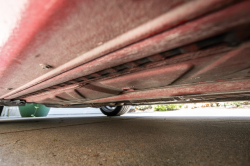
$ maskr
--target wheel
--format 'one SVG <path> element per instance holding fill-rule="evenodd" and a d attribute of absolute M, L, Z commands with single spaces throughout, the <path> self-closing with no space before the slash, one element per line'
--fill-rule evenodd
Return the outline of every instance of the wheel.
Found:
<path fill-rule="evenodd" d="M 115 107 L 108 106 L 104 106 L 100 108 L 101 112 L 106 115 L 109 116 L 118 116 L 122 115 L 126 113 L 130 110 L 130 106 L 126 106 L 128 105 L 124 106 L 113 106 Z"/>
<path fill-rule="evenodd" d="M 4 107 L 4 106 L 0 106 L 0 118 Z"/>

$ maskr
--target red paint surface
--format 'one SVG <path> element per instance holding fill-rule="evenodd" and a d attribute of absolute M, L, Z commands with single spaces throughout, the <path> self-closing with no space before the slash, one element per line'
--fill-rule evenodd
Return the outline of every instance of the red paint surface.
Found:
<path fill-rule="evenodd" d="M 239 80 L 233 81 L 236 78 L 240 78 L 250 76 L 249 72 L 250 68 L 242 71 L 238 69 L 244 69 L 250 60 L 249 53 L 245 50 L 250 50 L 250 44 L 249 42 L 235 48 L 231 48 L 232 50 L 228 52 L 224 52 L 225 49 L 222 47 L 221 51 L 217 51 L 217 54 L 213 54 L 216 52 L 209 52 L 213 55 L 208 54 L 207 50 L 199 51 L 198 53 L 193 53 L 192 58 L 176 65 L 167 65 L 137 72 L 114 78 L 103 80 L 105 81 L 94 81 L 87 85 L 82 85 L 78 86 L 78 84 L 70 85 L 25 98 L 28 102 L 40 102 L 53 103 L 53 98 L 58 97 L 62 99 L 59 103 L 76 103 L 80 104 L 88 101 L 88 103 L 95 102 L 106 102 L 118 100 L 127 100 L 131 97 L 131 101 L 136 93 L 135 99 L 143 99 L 149 96 L 155 98 L 159 95 L 171 96 L 174 95 L 189 95 L 199 93 L 201 94 L 213 92 L 222 92 L 244 90 L 250 91 L 248 84 L 240 83 L 239 85 Z M 199 75 L 199 79 L 196 79 L 195 73 L 198 73 L 208 66 L 214 65 L 216 63 L 217 73 L 219 75 L 213 74 L 206 78 L 208 70 L 203 75 Z M 128 92 L 124 94 L 122 92 L 124 87 L 131 88 L 136 91 L 131 94 Z M 231 64 L 235 61 L 235 65 L 229 70 L 223 70 L 223 67 L 227 64 Z M 79 95 L 73 100 L 71 93 L 75 94 L 75 89 L 77 90 Z M 189 54 L 184 54 L 173 58 L 183 59 L 183 57 L 190 56 Z M 227 59 L 226 63 L 217 63 L 221 58 Z M 239 59 L 235 60 L 232 55 L 239 55 Z M 228 75 L 228 73 L 233 73 L 235 76 Z M 213 81 L 220 77 L 220 81 Z M 203 83 L 201 79 L 207 79 Z M 246 83 L 250 80 L 243 80 Z M 195 55 L 198 54 L 198 57 L 194 58 Z M 154 88 L 154 90 L 150 90 L 149 88 Z M 165 88 L 168 91 L 163 92 Z M 148 96 L 144 96 L 145 92 Z M 211 51 L 213 49 L 207 49 Z M 240 54 L 234 54 L 236 53 L 242 53 Z M 190 91 L 189 87 L 192 87 Z M 164 88 L 159 88 L 160 86 Z"/>
<path fill-rule="evenodd" d="M 4 46 L 0 46 L 0 76 L 5 79 L 0 79 L 0 94 L 1 96 L 9 92 L 5 88 L 14 88 L 15 90 L 24 85 L 28 84 L 35 79 L 32 85 L 36 84 L 77 66 L 87 62 L 85 61 L 79 61 L 78 57 L 87 58 L 85 53 L 103 44 L 132 29 L 170 10 L 172 6 L 176 6 L 176 3 L 182 3 L 186 0 L 169 1 L 159 0 L 150 0 L 146 3 L 141 1 L 135 1 L 129 0 L 125 2 L 117 0 L 85 0 L 81 1 L 77 0 L 46 0 L 42 1 L 32 0 L 28 0 L 27 7 L 23 9 L 18 21 L 13 32 Z M 100 51 L 98 57 L 124 46 L 116 43 L 109 49 L 106 47 Z M 50 64 L 54 69 L 46 70 L 42 70 L 39 64 Z M 65 68 L 64 64 L 70 61 L 78 62 L 69 66 Z M 91 55 L 92 59 L 98 58 Z M 44 79 L 35 80 L 40 77 Z M 46 75 L 47 72 L 51 74 Z"/>
<path fill-rule="evenodd" d="M 212 0 L 208 1 L 198 0 L 189 1 L 185 0 L 161 0 L 135 1 L 129 0 L 125 1 L 113 0 L 87 0 L 83 1 L 47 0 L 40 1 L 28 0 L 12 33 L 4 45 L 0 47 L 0 98 L 13 99 L 33 92 L 38 94 L 24 98 L 28 101 L 38 102 L 79 104 L 85 102 L 101 102 L 137 99 L 157 98 L 169 96 L 195 94 L 199 93 L 249 90 L 249 80 L 242 80 L 230 81 L 236 78 L 241 78 L 249 76 L 250 61 L 249 56 L 249 43 L 243 44 L 229 52 L 218 53 L 211 55 L 202 56 L 184 61 L 181 56 L 168 57 L 170 61 L 176 58 L 176 64 L 168 66 L 163 52 L 181 47 L 181 53 L 199 52 L 199 48 L 196 42 L 220 34 L 227 32 L 234 28 L 238 28 L 245 24 L 250 24 L 250 1 L 222 0 Z M 144 67 L 144 70 L 114 78 L 103 80 L 98 80 L 89 84 L 79 84 L 75 79 L 83 76 L 101 78 L 103 70 L 107 69 L 116 76 L 120 75 L 118 67 L 126 64 L 136 68 Z M 136 64 L 137 60 L 147 57 L 152 62 L 144 65 Z M 75 85 L 60 88 L 57 84 L 65 83 L 67 81 Z M 162 89 L 148 90 L 148 88 L 157 88 L 168 85 L 170 86 Z M 130 88 L 130 92 L 123 94 L 122 89 Z M 47 70 L 40 67 L 47 65 L 53 66 Z M 45 94 L 37 93 L 40 89 L 46 89 Z M 245 39 L 243 31 L 238 39 Z M 55 85 L 59 87 L 54 90 L 49 89 Z M 6 88 L 15 88 L 10 93 Z M 153 64 L 158 64 L 157 68 L 152 68 Z M 133 69 L 128 69 L 128 72 L 137 71 Z M 220 79 L 224 81 L 218 82 L 213 82 Z M 162 67 L 158 61 L 162 61 Z M 144 91 L 138 92 L 139 89 Z"/>
<path fill-rule="evenodd" d="M 46 19 L 50 19 L 48 24 L 44 25 L 43 29 L 37 35 L 33 34 L 33 44 L 29 44 L 30 48 L 26 49 L 22 55 L 18 55 L 22 59 L 21 63 L 25 66 L 23 71 L 22 69 L 17 70 L 17 66 L 14 65 L 11 72 L 15 72 L 16 75 L 23 74 L 28 69 L 36 72 L 34 72 L 19 78 L 14 81 L 8 81 L 1 80 L 0 84 L 3 86 L 11 86 L 16 89 L 9 94 L 13 94 L 17 92 L 28 88 L 68 70 L 74 68 L 87 62 L 102 56 L 110 52 L 118 49 L 152 35 L 181 23 L 185 20 L 187 21 L 212 10 L 214 10 L 222 6 L 231 2 L 227 0 L 197 1 L 192 1 L 178 8 L 178 5 L 182 5 L 184 1 L 182 0 L 176 1 L 168 0 L 170 1 L 157 0 L 144 2 L 140 1 L 111 1 L 109 0 L 107 4 L 122 5 L 123 9 L 110 8 L 113 10 L 104 10 L 105 1 L 99 2 L 97 6 L 95 1 L 69 1 L 62 7 L 58 6 L 58 12 L 54 11 L 54 17 Z M 87 29 L 81 28 L 91 24 L 87 22 L 92 18 L 91 11 L 98 16 L 102 13 L 101 15 L 109 15 L 105 18 L 103 18 L 99 21 L 102 25 L 93 24 L 91 28 Z M 51 72 L 40 70 L 38 65 L 41 63 L 50 63 L 55 68 Z M 86 44 L 95 42 L 95 47 L 101 42 L 104 44 L 94 49 L 93 45 L 85 50 L 81 50 Z M 129 25 L 134 25 L 134 29 L 120 36 L 118 36 L 117 30 L 123 33 L 129 30 L 124 28 Z M 106 41 L 102 40 L 102 34 L 106 34 L 108 36 L 113 36 L 114 40 Z M 116 23 L 119 27 L 111 29 L 105 24 L 108 23 L 112 27 L 116 26 L 109 20 L 117 20 Z M 161 13 L 163 15 L 143 25 L 136 28 L 136 26 L 160 15 Z M 82 35 L 81 33 L 88 34 L 90 32 L 97 35 L 87 37 Z M 88 13 L 84 13 L 85 9 L 88 12 L 89 8 L 80 9 L 80 8 L 85 6 L 93 8 Z M 12 75 L 7 74 L 3 76 L 9 80 L 15 80 L 7 77 L 14 77 Z M 7 92 L 3 90 L 2 92 L 2 97 L 5 97 L 9 95 L 3 95 Z M 41 17 L 46 18 L 46 14 L 40 13 Z M 40 59 L 32 58 L 37 55 L 40 55 Z M 33 59 L 23 61 L 24 57 Z M 80 18 L 81 20 L 81 24 L 76 24 Z M 44 42 L 40 42 L 40 38 L 45 39 Z M 125 19 L 130 19 L 128 24 Z M 126 14 L 130 14 L 134 14 L 126 17 Z M 67 73 L 68 77 L 73 74 Z M 51 84 L 46 83 L 48 88 Z M 174 5 L 176 9 L 171 9 Z M 170 8 L 172 12 L 167 12 Z M 37 18 L 33 15 L 29 17 Z M 22 29 L 27 29 L 24 25 Z M 102 28 L 107 28 L 102 32 Z M 145 21 L 141 21 L 142 17 Z M 119 15 L 123 16 L 121 19 Z M 114 36 L 116 32 L 117 37 Z M 24 63 L 28 61 L 31 63 Z M 89 32 L 86 30 L 92 30 Z M 20 49 L 24 49 L 22 46 Z"/>
<path fill-rule="evenodd" d="M 249 8 L 250 4 L 250 1 L 246 1 L 220 11 L 211 14 L 174 29 L 160 34 L 148 39 L 112 53 L 102 57 L 66 72 L 43 82 L 30 88 L 25 89 L 25 91 L 17 92 L 26 86 L 20 88 L 6 95 L 1 96 L 7 98 L 13 98 L 45 88 L 76 78 L 100 71 L 101 70 L 118 65 L 131 61 L 170 49 L 203 39 L 223 32 L 228 29 L 245 23 L 250 22 L 250 12 Z"/>
<path fill-rule="evenodd" d="M 34 73 L 31 71 L 37 69 L 27 68 L 30 66 L 24 66 L 27 65 L 23 62 L 29 58 L 35 60 L 34 58 L 23 55 L 23 50 L 31 45 L 33 40 L 37 33 L 42 30 L 52 15 L 65 5 L 65 1 L 63 0 L 57 1 L 59 0 L 45 0 L 41 1 L 28 1 L 27 6 L 21 14 L 20 17 L 21 19 L 13 30 L 12 34 L 8 39 L 6 43 L 1 47 L 0 52 L 0 74 L 1 80 L 0 82 L 1 86 L 0 93 L 7 93 L 2 89 L 10 88 L 14 88 L 18 87 L 20 79 L 23 80 L 22 78 L 29 79 L 30 75 Z M 14 71 L 20 70 L 21 69 L 26 69 L 26 71 L 20 75 Z"/>

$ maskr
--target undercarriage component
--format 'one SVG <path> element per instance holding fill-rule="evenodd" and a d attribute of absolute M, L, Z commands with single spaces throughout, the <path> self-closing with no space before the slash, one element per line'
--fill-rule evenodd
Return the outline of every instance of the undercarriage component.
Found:
<path fill-rule="evenodd" d="M 110 107 L 145 104 L 196 102 L 208 101 L 249 100 L 250 84 L 250 0 L 162 0 L 132 1 L 103 0 L 99 2 L 95 1 L 81 1 L 73 0 L 69 1 L 57 0 L 50 2 L 49 0 L 37 1 L 26 0 L 25 6 L 20 6 L 20 13 L 6 41 L 0 43 L 0 76 L 5 79 L 0 79 L 0 96 L 2 105 L 21 105 L 26 103 L 38 103 L 53 107 L 92 107 L 99 108 L 105 106 Z M 0 16 L 0 23 L 6 21 L 5 14 Z"/>
<path fill-rule="evenodd" d="M 26 102 L 25 100 L 12 100 L 4 99 L 0 99 L 0 106 L 25 106 Z"/>

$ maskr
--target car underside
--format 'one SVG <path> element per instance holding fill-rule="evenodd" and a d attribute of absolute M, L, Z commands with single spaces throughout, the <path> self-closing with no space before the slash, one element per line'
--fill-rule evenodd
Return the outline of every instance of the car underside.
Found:
<path fill-rule="evenodd" d="M 104 0 L 100 1 L 90 0 L 83 1 L 71 0 L 45 0 L 41 1 L 23 0 L 17 3 L 13 0 L 7 3 L 1 2 L 1 8 L 5 9 L 0 17 L 0 22 L 3 28 L 0 43 L 0 99 L 0 105 L 7 106 L 22 106 L 28 103 L 39 103 L 51 107 L 99 107 L 122 108 L 131 105 L 166 104 L 250 100 L 250 0 L 146 0 Z M 9 14 L 14 5 L 16 11 Z"/>

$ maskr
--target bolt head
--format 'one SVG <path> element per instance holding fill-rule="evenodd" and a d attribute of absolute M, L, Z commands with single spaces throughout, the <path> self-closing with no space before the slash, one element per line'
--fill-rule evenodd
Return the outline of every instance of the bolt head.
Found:
<path fill-rule="evenodd" d="M 43 69 L 49 69 L 54 68 L 50 65 L 46 64 L 40 64 L 40 67 Z"/>

